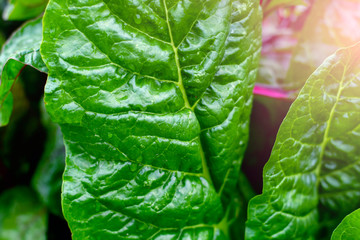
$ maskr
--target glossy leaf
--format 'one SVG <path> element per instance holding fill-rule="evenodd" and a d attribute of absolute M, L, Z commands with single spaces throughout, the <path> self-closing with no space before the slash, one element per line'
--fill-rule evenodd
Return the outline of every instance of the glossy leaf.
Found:
<path fill-rule="evenodd" d="M 62 216 L 61 203 L 61 195 L 62 177 L 65 167 L 65 148 L 63 140 L 63 136 L 59 126 L 51 122 L 50 118 L 47 114 L 44 108 L 43 115 L 43 122 L 47 130 L 47 138 L 43 155 L 41 160 L 35 172 L 32 180 L 32 184 L 34 188 L 38 194 L 41 200 L 49 209 L 53 213 L 59 216 Z"/>
<path fill-rule="evenodd" d="M 231 208 L 236 200 L 235 193 L 239 170 L 248 135 L 248 124 L 252 98 L 252 92 L 260 50 L 260 25 L 261 15 L 257 1 L 201 0 L 192 1 L 188 0 L 127 1 L 77 0 L 51 0 L 44 15 L 44 40 L 41 47 L 41 51 L 50 73 L 46 88 L 46 107 L 53 120 L 59 123 L 63 132 L 67 151 L 63 190 L 63 203 L 64 213 L 75 239 L 227 239 L 229 225 L 235 215 Z"/>
<path fill-rule="evenodd" d="M 301 33 L 298 44 L 294 51 L 287 75 L 286 81 L 284 84 L 287 89 L 300 89 L 310 75 L 328 56 L 332 54 L 338 49 L 342 47 L 347 47 L 360 41 L 360 33 L 358 30 L 360 27 L 360 2 L 352 0 L 322 0 L 320 1 L 315 1 L 310 14 Z"/>
<path fill-rule="evenodd" d="M 360 120 L 360 105 L 359 101 L 360 85 L 360 44 L 339 51 L 325 61 L 309 79 L 290 109 L 280 128 L 270 159 L 264 169 L 264 182 L 263 193 L 250 201 L 246 235 L 246 239 L 314 239 L 319 229 L 319 218 L 322 214 L 319 209 L 325 209 L 323 213 L 330 212 L 335 220 L 342 217 L 360 206 Z"/>
<path fill-rule="evenodd" d="M 331 240 L 355 240 L 359 239 L 360 233 L 360 209 L 358 209 L 344 218 L 344 219 L 336 229 L 335 229 L 331 238 Z"/>
<path fill-rule="evenodd" d="M 3 15 L 3 19 L 6 20 L 25 20 L 37 17 L 38 16 L 45 10 L 48 0 L 8 0 L 8 2 L 4 10 Z"/>
<path fill-rule="evenodd" d="M 0 91 L 0 127 L 8 124 L 10 118 L 13 105 L 13 98 L 11 92 L 11 90 L 15 82 L 22 70 L 26 65 L 30 65 L 40 71 L 47 72 L 47 68 L 42 60 L 40 53 L 40 45 L 42 38 L 42 19 L 39 19 L 27 22 L 20 29 L 16 31 L 3 47 L 0 57 L 0 66 L 2 67 Z"/>
<path fill-rule="evenodd" d="M 30 188 L 24 187 L 17 187 L 3 192 L 0 196 L 0 239 L 3 240 L 17 239 L 28 240 L 45 240 L 46 238 L 47 215 L 46 210 L 39 201 L 35 193 Z"/>

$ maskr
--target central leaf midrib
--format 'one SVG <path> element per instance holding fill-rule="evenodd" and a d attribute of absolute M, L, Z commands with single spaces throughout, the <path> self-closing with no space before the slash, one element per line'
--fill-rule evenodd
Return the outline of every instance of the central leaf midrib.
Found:
<path fill-rule="evenodd" d="M 325 149 L 329 140 L 329 137 L 330 129 L 334 116 L 336 108 L 340 100 L 340 98 L 343 88 L 343 84 L 347 70 L 346 66 L 344 66 L 344 69 L 341 80 L 340 80 L 335 102 L 329 114 L 329 118 L 327 122 L 328 122 L 325 130 L 324 135 L 323 141 L 320 146 L 321 146 L 321 151 L 319 157 L 319 163 L 315 171 L 318 177 L 317 178 L 316 185 L 316 189 L 319 190 L 320 183 L 322 178 L 321 173 L 321 168 L 323 163 L 325 151 Z"/>
<path fill-rule="evenodd" d="M 187 95 L 183 82 L 181 71 L 181 68 L 179 60 L 178 49 L 175 45 L 173 38 L 171 26 L 169 19 L 168 9 L 167 7 L 166 0 L 163 0 L 164 10 L 165 8 L 166 21 L 168 28 L 169 36 L 174 53 L 174 56 L 177 69 L 178 77 L 178 81 L 177 86 L 178 84 L 180 91 L 181 89 L 182 96 L 184 100 L 185 107 L 192 111 L 193 113 L 193 109 L 190 104 Z M 203 174 L 204 178 L 208 181 L 211 186 L 213 186 L 212 178 L 211 177 L 205 156 L 205 155 L 202 144 L 200 142 L 200 151 L 202 162 Z"/>
<path fill-rule="evenodd" d="M 163 0 L 164 8 L 165 8 L 166 20 L 168 28 L 170 40 L 170 43 L 173 49 L 175 58 L 176 68 L 177 66 L 178 81 L 178 85 L 180 89 L 185 103 L 185 107 L 191 109 L 191 106 L 188 100 L 187 94 L 185 89 L 183 85 L 183 81 L 181 73 L 181 69 L 179 59 L 178 50 L 174 43 L 171 27 L 169 19 L 167 6 L 166 4 L 166 0 Z"/>

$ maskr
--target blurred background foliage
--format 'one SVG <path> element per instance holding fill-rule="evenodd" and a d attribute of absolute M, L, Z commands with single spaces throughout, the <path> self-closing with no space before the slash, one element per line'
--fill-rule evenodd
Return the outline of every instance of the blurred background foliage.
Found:
<path fill-rule="evenodd" d="M 21 74 L 12 90 L 14 98 L 14 106 L 9 125 L 0 128 L 0 239 L 4 240 L 63 239 L 71 239 L 70 231 L 62 215 L 60 201 L 62 174 L 65 164 L 65 152 L 61 132 L 58 126 L 52 123 L 44 110 L 43 101 L 43 92 L 47 76 L 27 66 Z M 0 45 L 2 46 L 15 30 L 23 24 L 25 20 L 37 17 L 44 11 L 47 1 L 41 0 L 30 1 L 26 0 L 0 0 L 0 10 L 3 16 L 0 20 Z"/>
<path fill-rule="evenodd" d="M 263 12 L 263 42 L 262 55 L 256 84 L 253 111 L 251 118 L 250 139 L 242 169 L 239 190 L 249 199 L 256 193 L 260 193 L 262 188 L 262 169 L 269 157 L 278 129 L 292 102 L 310 74 L 316 69 L 325 58 L 341 47 L 350 45 L 360 40 L 360 0 L 262 0 Z M 14 98 L 14 106 L 9 125 L 0 128 L 0 240 L 17 239 L 59 239 L 63 240 L 71 239 L 70 232 L 62 215 L 60 197 L 65 151 L 59 127 L 52 123 L 44 110 L 43 101 L 43 91 L 47 76 L 27 66 L 22 72 L 12 90 Z M 21 26 L 25 20 L 32 19 L 42 14 L 47 4 L 47 0 L 0 0 L 0 10 L 2 14 L 0 21 L 0 46 L 2 46 L 15 30 Z"/>

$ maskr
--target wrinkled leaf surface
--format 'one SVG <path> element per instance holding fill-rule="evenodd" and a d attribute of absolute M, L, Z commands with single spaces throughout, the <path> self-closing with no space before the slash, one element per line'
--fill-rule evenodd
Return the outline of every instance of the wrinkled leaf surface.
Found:
<path fill-rule="evenodd" d="M 63 205 L 65 217 L 69 223 L 74 239 L 227 239 L 229 223 L 236 216 L 229 206 L 233 206 L 239 170 L 248 135 L 248 124 L 252 98 L 252 92 L 260 50 L 260 28 L 261 15 L 258 4 L 253 1 L 201 0 L 192 1 L 188 0 L 127 1 L 99 0 L 51 0 L 44 17 L 44 40 L 41 51 L 50 73 L 46 88 L 45 102 L 52 119 L 60 124 L 64 136 L 67 153 L 63 192 Z"/>

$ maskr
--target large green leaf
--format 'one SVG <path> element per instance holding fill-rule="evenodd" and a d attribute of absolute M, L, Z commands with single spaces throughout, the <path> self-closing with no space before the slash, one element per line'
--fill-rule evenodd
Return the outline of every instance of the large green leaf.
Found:
<path fill-rule="evenodd" d="M 0 57 L 0 65 L 2 69 L 0 91 L 0 127 L 8 124 L 12 110 L 13 104 L 13 98 L 11 92 L 11 90 L 15 82 L 22 70 L 26 65 L 30 65 L 40 71 L 47 72 L 47 68 L 42 60 L 40 53 L 40 45 L 42 38 L 42 18 L 36 20 L 27 22 L 20 29 L 16 31 L 3 47 Z"/>
<path fill-rule="evenodd" d="M 339 226 L 335 229 L 331 238 L 331 240 L 355 240 L 359 239 L 360 233 L 360 209 L 358 209 L 344 218 L 344 219 Z"/>
<path fill-rule="evenodd" d="M 307 19 L 304 27 L 301 33 L 298 44 L 294 51 L 284 86 L 289 89 L 300 89 L 311 74 L 328 56 L 332 54 L 338 49 L 342 47 L 347 47 L 360 41 L 360 33 L 358 30 L 360 27 L 360 1 L 348 0 L 321 0 L 319 1 L 314 1 L 311 12 Z"/>
<path fill-rule="evenodd" d="M 36 195 L 29 187 L 17 187 L 3 192 L 0 196 L 0 240 L 13 240 L 17 239 L 26 240 L 45 240 L 46 238 L 47 215 L 45 207 L 41 204 Z"/>
<path fill-rule="evenodd" d="M 48 0 L 8 0 L 8 2 L 4 10 L 3 15 L 3 19 L 6 20 L 25 20 L 33 18 L 38 16 L 45 10 Z"/>
<path fill-rule="evenodd" d="M 236 200 L 235 196 L 238 173 L 248 136 L 248 124 L 252 98 L 252 91 L 259 57 L 261 22 L 259 6 L 257 1 L 195 0 L 118 1 L 112 0 L 51 0 L 44 15 L 44 40 L 41 47 L 41 51 L 50 73 L 46 88 L 46 106 L 53 120 L 60 124 L 64 136 L 67 153 L 63 190 L 63 203 L 64 213 L 75 239 L 226 239 L 229 223 L 235 215 L 229 208 Z"/>
<path fill-rule="evenodd" d="M 325 209 L 323 213 L 330 213 L 335 221 L 360 206 L 360 89 L 360 44 L 352 47 L 340 50 L 325 61 L 309 79 L 296 100 L 291 107 L 281 126 L 269 161 L 264 168 L 264 182 L 263 193 L 250 201 L 246 235 L 246 239 L 314 239 L 319 228 L 319 217 L 323 216 L 319 209 Z"/>

